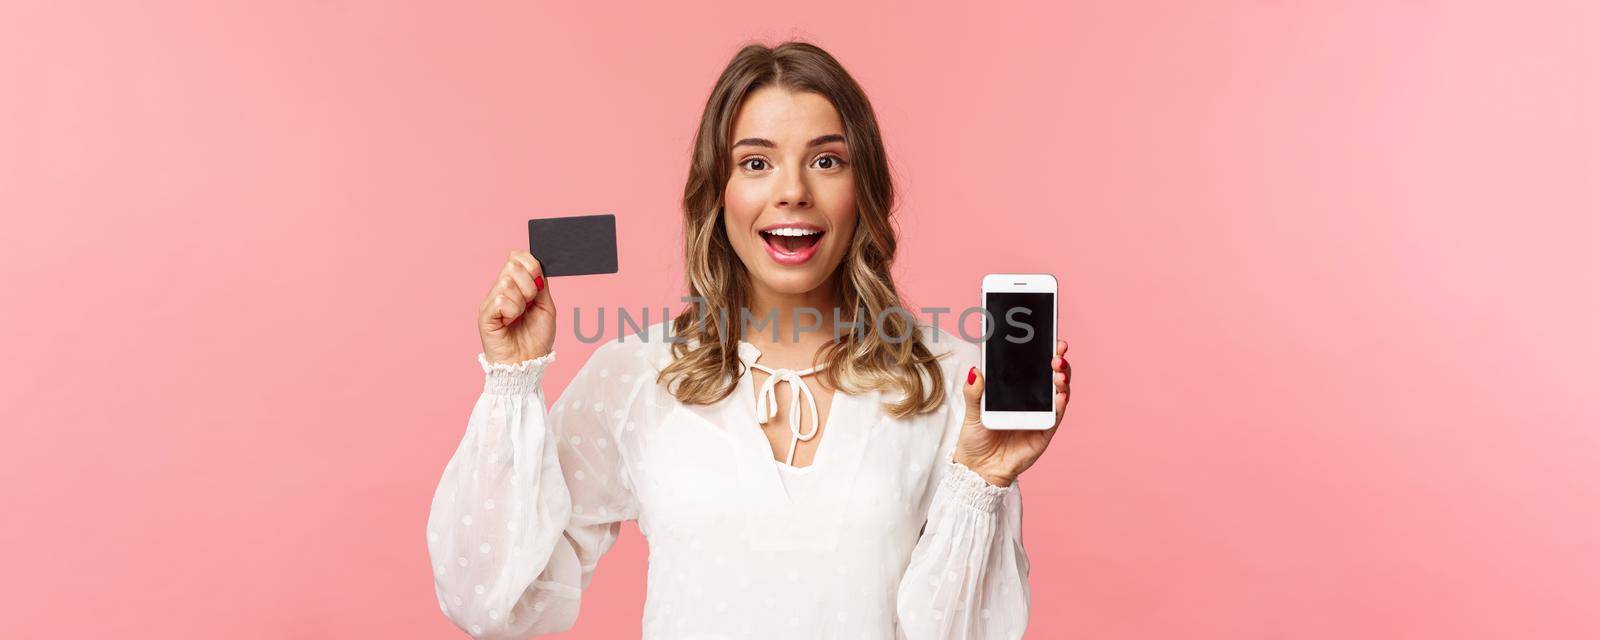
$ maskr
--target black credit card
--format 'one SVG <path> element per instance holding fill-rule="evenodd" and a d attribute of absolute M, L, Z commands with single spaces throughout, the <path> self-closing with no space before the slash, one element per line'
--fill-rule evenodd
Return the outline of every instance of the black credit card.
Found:
<path fill-rule="evenodd" d="M 561 276 L 614 273 L 618 272 L 615 217 L 610 214 L 530 219 L 528 224 L 530 251 L 540 262 L 543 273 L 548 276 Z"/>

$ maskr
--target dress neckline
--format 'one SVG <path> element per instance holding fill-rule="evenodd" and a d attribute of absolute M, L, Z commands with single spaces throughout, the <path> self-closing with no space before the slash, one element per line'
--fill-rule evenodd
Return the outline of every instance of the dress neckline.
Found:
<path fill-rule="evenodd" d="M 831 394 L 827 419 L 818 419 L 814 395 L 803 377 L 827 369 L 826 363 L 801 370 L 769 367 L 757 362 L 763 352 L 753 344 L 742 339 L 738 341 L 738 358 L 747 366 L 744 374 L 749 380 L 750 387 L 743 387 L 741 402 L 752 402 L 750 389 L 754 386 L 752 369 L 758 369 L 768 374 L 767 380 L 763 383 L 751 409 L 759 424 L 763 424 L 777 412 L 776 394 L 778 383 L 788 383 L 791 389 L 789 417 L 791 437 L 787 460 L 772 458 L 770 445 L 765 448 L 766 456 L 780 471 L 801 475 L 809 473 L 826 459 L 825 452 L 832 448 L 819 442 L 808 465 L 801 467 L 793 465 L 793 458 L 800 442 L 808 440 L 834 428 L 842 399 L 849 397 L 835 388 Z M 802 397 L 810 411 L 811 430 L 807 431 L 801 427 L 802 417 L 798 409 Z"/>

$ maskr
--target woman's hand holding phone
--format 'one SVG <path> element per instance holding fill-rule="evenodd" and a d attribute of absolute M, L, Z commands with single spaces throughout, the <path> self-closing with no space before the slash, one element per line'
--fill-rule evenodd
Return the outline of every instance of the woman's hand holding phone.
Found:
<path fill-rule="evenodd" d="M 983 375 L 975 366 L 967 373 L 968 379 L 965 388 L 966 416 L 954 454 L 954 460 L 977 473 L 993 486 L 1007 487 L 1024 471 L 1031 467 L 1043 453 L 1059 427 L 1070 398 L 1070 366 L 1066 359 L 1067 342 L 1058 340 L 1055 345 L 1051 366 L 1053 372 L 1055 425 L 1046 430 L 991 430 L 981 423 L 981 404 L 985 383 Z"/>
<path fill-rule="evenodd" d="M 491 363 L 514 364 L 549 354 L 553 348 L 556 326 L 556 310 L 539 262 L 528 250 L 513 250 L 509 255 L 484 301 L 479 305 L 478 328 L 486 360 Z"/>

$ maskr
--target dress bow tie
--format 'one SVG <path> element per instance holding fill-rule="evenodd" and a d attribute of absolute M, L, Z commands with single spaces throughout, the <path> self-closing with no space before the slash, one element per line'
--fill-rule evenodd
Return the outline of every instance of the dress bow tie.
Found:
<path fill-rule="evenodd" d="M 799 371 L 788 369 L 774 369 L 752 362 L 750 366 L 770 374 L 759 391 L 757 405 L 757 415 L 760 422 L 765 425 L 777 413 L 776 388 L 779 382 L 788 382 L 791 390 L 789 427 L 793 436 L 786 458 L 786 464 L 792 465 L 798 442 L 807 441 L 816 436 L 820 425 L 815 398 L 803 377 L 823 368 L 819 366 Z M 803 395 L 810 410 L 811 431 L 805 432 L 800 431 L 800 413 L 798 409 L 798 398 Z"/>

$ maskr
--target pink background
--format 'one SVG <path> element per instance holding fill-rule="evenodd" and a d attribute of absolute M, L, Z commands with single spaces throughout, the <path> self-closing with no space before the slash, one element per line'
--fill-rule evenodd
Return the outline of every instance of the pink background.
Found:
<path fill-rule="evenodd" d="M 433 598 L 423 532 L 430 496 L 481 386 L 473 313 L 508 250 L 524 246 L 527 217 L 615 211 L 621 226 L 622 274 L 554 282 L 562 307 L 673 304 L 679 289 L 677 210 L 693 127 L 716 73 L 744 40 L 807 36 L 839 56 L 874 99 L 902 189 L 900 282 L 914 305 L 966 306 L 985 271 L 1054 271 L 1064 285 L 1062 320 L 1077 378 L 1066 430 L 1024 483 L 1037 638 L 1574 638 L 1600 635 L 1600 393 L 1596 245 L 1600 243 L 1600 13 L 1592 2 L 1120 2 L 996 9 L 860 6 L 854 2 L 636 9 L 574 3 L 354 3 L 7 2 L 0 10 L 0 210 L 4 211 L 0 482 L 4 582 L 0 637 L 452 638 Z M 632 528 L 599 571 L 573 638 L 638 634 L 646 548 Z M 564 329 L 551 389 L 561 388 L 591 350 Z"/>

